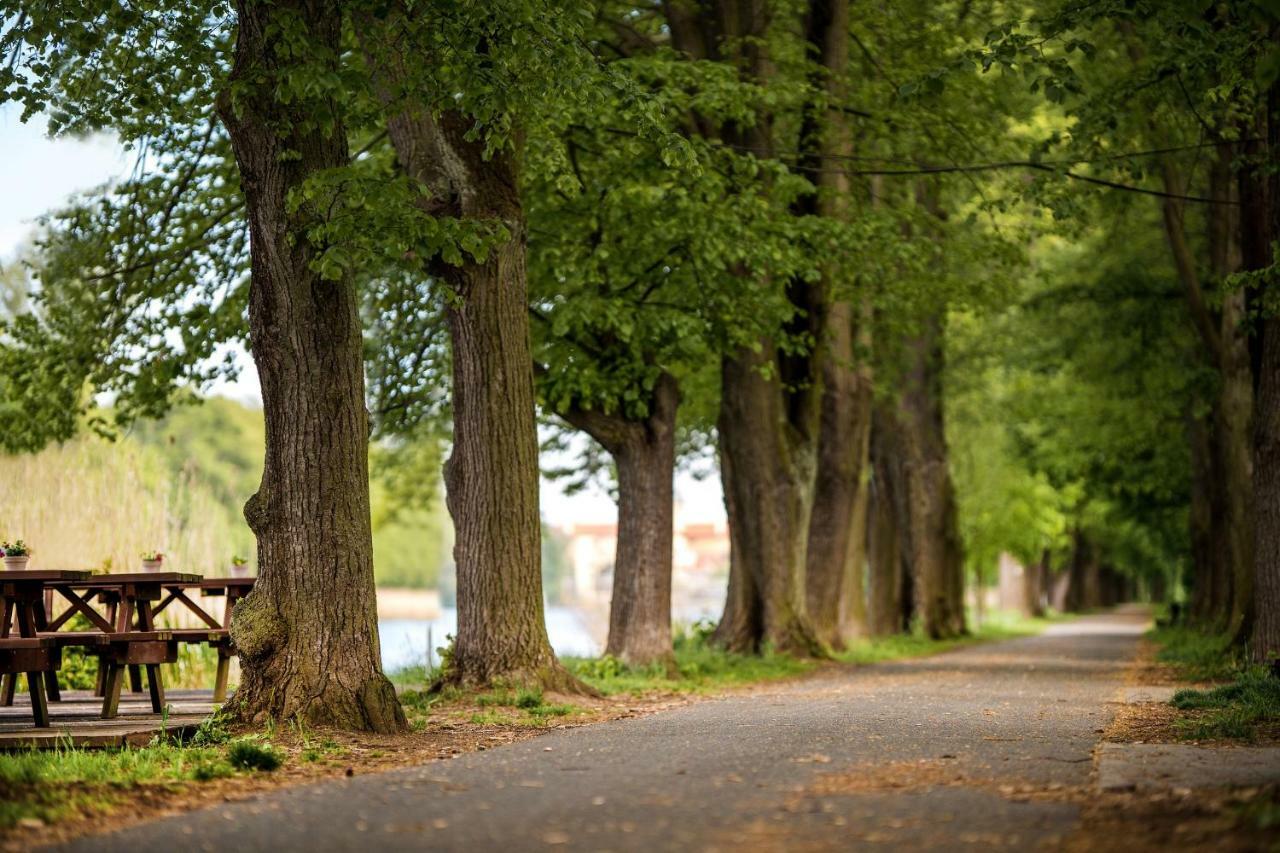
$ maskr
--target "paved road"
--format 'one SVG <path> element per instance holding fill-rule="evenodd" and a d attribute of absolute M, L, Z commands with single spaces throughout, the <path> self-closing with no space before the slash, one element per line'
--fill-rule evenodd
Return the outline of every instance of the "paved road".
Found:
<path fill-rule="evenodd" d="M 423 849 L 461 851 L 843 850 L 868 845 L 880 850 L 1029 848 L 1067 836 L 1078 824 L 1079 806 L 1050 792 L 1089 784 L 1092 750 L 1112 713 L 1108 708 L 1145 624 L 1144 614 L 1117 613 L 1060 624 L 1041 636 L 970 648 L 925 659 L 834 671 L 805 680 L 643 717 L 559 732 L 504 747 L 415 768 L 286 790 L 77 842 L 72 850 L 390 851 Z"/>

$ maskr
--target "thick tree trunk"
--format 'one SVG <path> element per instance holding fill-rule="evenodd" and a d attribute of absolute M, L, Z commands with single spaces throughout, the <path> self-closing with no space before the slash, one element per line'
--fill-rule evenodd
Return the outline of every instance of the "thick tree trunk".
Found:
<path fill-rule="evenodd" d="M 605 652 L 631 665 L 673 664 L 671 620 L 671 587 L 672 583 L 675 443 L 679 391 L 675 378 L 663 372 L 655 384 L 649 406 L 650 415 L 642 422 L 590 410 L 574 409 L 564 414 L 566 421 L 589 434 L 614 456 L 618 477 L 618 535 L 615 558 L 608 639 Z"/>
<path fill-rule="evenodd" d="M 1218 547 L 1225 554 L 1229 572 L 1221 575 L 1228 586 L 1221 599 L 1226 608 L 1225 628 L 1238 643 L 1247 640 L 1251 625 L 1253 597 L 1253 458 L 1253 379 L 1244 291 L 1237 290 L 1223 296 L 1218 328 L 1220 389 L 1214 409 L 1215 443 L 1219 452 L 1222 524 Z M 1221 282 L 1241 269 L 1239 214 L 1233 204 L 1216 204 L 1209 215 L 1210 230 L 1209 239 L 1214 277 Z M 1225 202 L 1238 201 L 1232 167 L 1235 152 L 1232 145 L 1220 145 L 1217 158 L 1210 172 L 1211 196 Z"/>
<path fill-rule="evenodd" d="M 893 415 L 885 406 L 877 405 L 873 407 L 873 420 L 870 451 L 872 471 L 869 493 L 868 524 L 868 624 L 871 635 L 883 636 L 909 630 L 913 608 L 909 586 L 910 568 L 906 563 L 903 532 L 899 521 L 906 518 L 904 495 L 905 489 L 901 452 L 896 443 L 898 432 Z"/>
<path fill-rule="evenodd" d="M 730 580 L 725 610 L 715 635 L 716 642 L 735 651 L 757 651 L 766 646 L 786 653 L 823 654 L 807 613 L 805 582 L 806 554 L 812 504 L 814 468 L 813 436 L 802 434 L 788 417 L 785 391 L 775 369 L 768 377 L 761 372 L 777 352 L 767 340 L 758 350 L 744 349 L 722 360 L 721 404 L 718 424 L 721 471 L 730 530 L 731 555 Z"/>
<path fill-rule="evenodd" d="M 1252 657 L 1258 663 L 1271 663 L 1280 658 L 1280 318 L 1274 311 L 1274 298 L 1280 288 L 1274 279 L 1267 285 L 1266 295 L 1273 300 L 1273 311 L 1262 324 L 1261 359 L 1255 403 L 1254 428 L 1254 504 L 1256 514 L 1254 528 L 1254 620 L 1252 636 Z M 1264 161 L 1272 165 L 1267 182 L 1268 244 L 1280 243 L 1280 170 L 1273 168 L 1280 159 L 1280 84 L 1273 84 L 1267 95 L 1265 117 L 1268 158 Z M 1276 258 L 1262 254 L 1257 261 L 1275 263 Z"/>
<path fill-rule="evenodd" d="M 871 314 L 869 300 L 838 292 L 838 267 L 832 264 L 824 271 L 822 333 L 822 393 L 814 503 L 809 532 L 806 575 L 808 608 L 820 641 L 837 648 L 865 631 L 865 565 L 868 479 L 868 453 L 871 422 L 872 382 L 866 357 L 871 345 Z M 849 177 L 841 166 L 853 152 L 853 135 L 847 114 L 817 102 L 809 107 L 801 134 L 808 167 L 812 166 L 817 194 L 810 211 L 839 222 L 848 219 L 851 188 Z M 823 72 L 812 79 L 813 88 L 838 105 L 845 99 L 849 38 L 849 0 L 811 0 L 805 22 L 806 38 Z"/>
<path fill-rule="evenodd" d="M 230 87 L 244 86 L 234 100 L 224 92 L 217 106 L 230 135 L 245 195 L 251 235 L 250 338 L 261 385 L 266 429 L 265 465 L 260 488 L 245 506 L 245 517 L 257 537 L 260 572 L 254 591 L 236 606 L 232 626 L 244 677 L 230 705 L 243 720 L 300 718 L 313 724 L 391 733 L 406 724 L 391 683 L 382 675 L 375 604 L 367 461 L 368 421 L 364 397 L 362 337 L 358 295 L 350 276 L 327 282 L 310 268 L 315 254 L 305 232 L 322 214 L 306 205 L 290 211 L 289 198 L 313 174 L 348 163 L 345 132 L 340 122 L 326 132 L 306 128 L 313 109 L 337 115 L 334 103 L 277 102 L 274 85 L 294 71 L 283 47 L 281 20 L 299 21 L 319 52 L 339 53 L 341 14 L 328 2 L 285 2 L 274 5 L 238 3 L 239 24 Z"/>
<path fill-rule="evenodd" d="M 1245 295 L 1239 292 L 1226 294 L 1220 311 L 1214 312 L 1205 299 L 1197 265 L 1185 231 L 1184 202 L 1168 197 L 1162 203 L 1165 232 L 1178 275 L 1184 287 L 1190 320 L 1199 334 L 1204 357 L 1218 372 L 1219 384 L 1208 423 L 1211 456 L 1208 510 L 1212 572 L 1208 585 L 1199 590 L 1195 604 L 1201 623 L 1244 639 L 1251 603 L 1253 529 L 1252 512 L 1252 365 L 1245 321 Z M 1230 145 L 1222 144 L 1210 172 L 1210 194 L 1225 203 L 1214 205 L 1207 218 L 1210 270 L 1219 281 L 1239 269 L 1238 221 L 1230 202 L 1234 201 Z M 1163 162 L 1164 188 L 1173 195 L 1183 193 L 1187 188 L 1172 159 Z M 1203 522 L 1204 508 L 1193 507 L 1192 525 Z"/>
<path fill-rule="evenodd" d="M 1072 613 L 1080 613 L 1094 606 L 1090 601 L 1090 580 L 1091 566 L 1096 566 L 1091 543 L 1079 530 L 1072 533 L 1072 549 L 1068 571 L 1067 587 L 1064 603 L 1064 611 Z"/>
<path fill-rule="evenodd" d="M 439 114 L 400 95 L 414 78 L 408 69 L 423 57 L 404 57 L 387 48 L 405 41 L 395 27 L 404 23 L 402 10 L 383 19 L 361 19 L 358 33 L 388 114 L 387 131 L 402 170 L 425 190 L 420 207 L 430 215 L 504 227 L 510 239 L 490 250 L 483 261 L 467 255 L 456 266 L 434 257 L 423 270 L 450 288 L 448 320 L 452 349 L 454 447 L 445 468 L 446 502 L 454 523 L 458 629 L 444 678 L 451 683 L 481 686 L 501 681 L 575 692 L 590 692 L 558 663 L 548 640 L 543 611 L 539 505 L 539 473 L 526 281 L 526 227 L 519 191 L 520 133 L 514 131 L 508 147 L 486 153 L 484 139 L 472 138 L 476 120 L 452 111 Z"/>
<path fill-rule="evenodd" d="M 823 361 L 823 393 L 813 511 L 808 532 L 807 581 L 808 608 L 820 641 L 837 648 L 866 631 L 865 578 L 869 451 L 872 394 L 870 374 L 855 363 L 853 318 L 847 302 L 832 306 L 827 352 Z"/>
<path fill-rule="evenodd" d="M 906 347 L 910 364 L 904 378 L 904 391 L 898 407 L 905 471 L 908 551 L 912 568 L 917 618 L 921 629 L 931 638 L 951 637 L 966 633 L 963 605 L 963 567 L 956 521 L 955 497 L 948 467 L 939 376 L 942 358 L 940 320 L 929 321 L 927 329 Z"/>
<path fill-rule="evenodd" d="M 512 205 L 503 217 L 513 239 L 493 251 L 485 262 L 438 268 L 458 298 L 447 313 L 452 343 L 454 445 L 445 469 L 447 504 L 455 526 L 458 628 L 446 677 L 454 683 L 485 685 L 501 680 L 563 690 L 578 690 L 577 682 L 560 666 L 550 646 L 544 619 L 541 572 L 538 461 L 525 272 L 525 235 L 514 197 L 514 172 L 507 201 Z"/>

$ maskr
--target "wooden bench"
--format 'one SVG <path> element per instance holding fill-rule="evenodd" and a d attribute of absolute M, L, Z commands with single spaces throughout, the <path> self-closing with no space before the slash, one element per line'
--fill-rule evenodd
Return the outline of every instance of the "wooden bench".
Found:
<path fill-rule="evenodd" d="M 0 637 L 0 673 L 10 676 L 6 681 L 7 690 L 11 695 L 19 674 L 26 674 L 31 697 L 34 721 L 36 728 L 46 728 L 50 726 L 49 714 L 45 691 L 45 674 L 57 671 L 61 664 L 60 648 L 54 641 L 46 637 Z"/>
<path fill-rule="evenodd" d="M 99 657 L 99 675 L 103 695 L 102 719 L 111 719 L 117 717 L 121 689 L 126 668 L 132 666 L 146 666 L 152 711 L 162 713 L 165 706 L 163 683 L 159 673 L 159 665 L 176 662 L 178 641 L 168 629 L 147 631 L 120 631 L 108 633 L 96 631 L 62 632 L 43 634 L 39 639 L 58 649 L 66 647 L 83 647 Z"/>
<path fill-rule="evenodd" d="M 216 649 L 218 657 L 216 666 L 213 699 L 215 703 L 225 702 L 231 658 L 236 654 L 228 629 L 219 628 L 217 629 L 174 629 L 170 632 L 179 643 L 197 644 L 204 643 Z"/>

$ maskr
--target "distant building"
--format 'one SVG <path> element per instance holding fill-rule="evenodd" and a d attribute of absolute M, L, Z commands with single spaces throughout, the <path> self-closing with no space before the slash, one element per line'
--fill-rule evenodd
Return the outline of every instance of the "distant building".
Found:
<path fill-rule="evenodd" d="M 688 619 L 717 612 L 722 604 L 729 562 L 729 536 L 725 521 L 687 521 L 677 506 L 673 544 L 673 610 L 677 619 Z M 566 591 L 574 604 L 585 607 L 607 606 L 611 595 L 618 526 L 614 523 L 570 523 L 557 531 L 564 537 L 573 588 Z"/>

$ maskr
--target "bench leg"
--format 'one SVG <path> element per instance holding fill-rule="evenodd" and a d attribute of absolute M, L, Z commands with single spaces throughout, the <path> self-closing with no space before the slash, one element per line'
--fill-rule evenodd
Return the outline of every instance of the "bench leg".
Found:
<path fill-rule="evenodd" d="M 9 707 L 13 705 L 14 700 L 17 676 L 16 674 L 5 674 L 0 682 L 0 706 Z"/>
<path fill-rule="evenodd" d="M 45 692 L 45 683 L 42 672 L 28 672 L 27 677 L 30 693 L 34 721 L 37 728 L 47 728 L 51 725 Z"/>
<path fill-rule="evenodd" d="M 129 664 L 128 670 L 131 692 L 136 693 L 142 692 L 141 666 L 137 664 Z"/>
<path fill-rule="evenodd" d="M 230 656 L 224 649 L 220 648 L 216 668 L 213 701 L 217 703 L 225 703 L 229 671 Z"/>
<path fill-rule="evenodd" d="M 44 672 L 45 687 L 47 695 L 48 701 L 53 702 L 60 702 L 60 689 L 57 677 L 57 673 L 52 670 Z"/>
<path fill-rule="evenodd" d="M 165 696 L 159 664 L 146 664 L 147 679 L 153 712 L 161 713 L 165 706 Z"/>
<path fill-rule="evenodd" d="M 123 665 L 104 660 L 103 664 L 106 668 L 103 703 L 101 715 L 102 719 L 115 719 L 118 714 L 118 708 L 122 684 L 124 678 Z"/>

